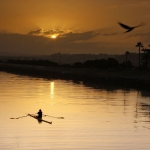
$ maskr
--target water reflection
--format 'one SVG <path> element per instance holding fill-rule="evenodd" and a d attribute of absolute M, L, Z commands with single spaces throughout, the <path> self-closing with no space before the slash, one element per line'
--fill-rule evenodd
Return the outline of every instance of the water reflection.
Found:
<path fill-rule="evenodd" d="M 139 90 L 131 89 L 127 87 L 114 86 L 110 85 L 98 85 L 94 83 L 94 84 L 90 82 L 84 82 L 83 85 L 87 87 L 91 87 L 95 89 L 100 89 L 108 92 L 106 93 L 107 97 L 107 101 L 109 101 L 109 104 L 113 105 L 111 106 L 115 105 L 115 102 L 118 106 L 118 102 L 116 101 L 118 92 L 119 90 L 121 94 L 119 95 L 119 99 L 121 95 L 123 96 L 124 115 L 125 114 L 126 114 L 128 110 L 128 106 L 130 106 L 132 102 L 133 103 L 135 103 L 131 105 L 135 106 L 135 115 L 136 121 L 134 122 L 137 122 L 137 117 L 138 119 L 139 115 L 143 117 L 147 117 L 149 120 L 150 108 L 150 92 L 145 90 Z M 113 101 L 113 96 L 111 95 L 115 95 L 115 99 Z M 132 95 L 133 93 L 133 97 L 132 99 Z M 144 119 L 143 122 L 145 122 Z M 75 83 L 77 83 L 76 81 Z M 142 96 L 142 100 L 141 98 Z M 111 102 L 112 100 L 112 104 Z M 142 112 L 142 116 L 141 114 Z"/>
<path fill-rule="evenodd" d="M 81 150 L 90 149 L 94 150 L 101 149 L 105 150 L 109 149 L 113 150 L 128 149 L 150 149 L 149 139 L 150 137 L 149 131 L 150 127 L 150 103 L 149 96 L 143 96 L 138 90 L 114 87 L 109 87 L 102 85 L 97 86 L 83 83 L 81 82 L 76 82 L 61 80 L 55 80 L 53 81 L 40 78 L 34 78 L 3 73 L 0 73 L 0 113 L 2 121 L 0 125 L 0 147 L 5 150 L 8 149 L 19 149 L 26 150 L 30 149 L 34 150 L 38 149 L 41 150 L 45 149 L 64 150 L 78 149 Z M 48 117 L 43 117 L 44 120 L 53 121 L 52 126 L 46 123 L 38 124 L 36 120 L 30 117 L 26 117 L 18 119 L 8 119 L 8 118 L 36 112 L 40 107 L 44 112 L 42 113 L 50 115 Z M 64 116 L 65 119 L 60 119 L 52 116 Z M 9 148 L 9 144 L 11 148 Z"/>
<path fill-rule="evenodd" d="M 54 97 L 54 82 L 50 82 L 50 98 L 53 99 Z"/>
<path fill-rule="evenodd" d="M 142 97 L 146 97 L 150 99 L 150 92 L 146 90 L 141 90 L 140 93 Z"/>

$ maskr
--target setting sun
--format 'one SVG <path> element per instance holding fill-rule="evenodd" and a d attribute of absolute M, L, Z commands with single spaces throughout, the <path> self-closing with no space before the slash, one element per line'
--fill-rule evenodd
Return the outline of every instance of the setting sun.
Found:
<path fill-rule="evenodd" d="M 56 35 L 52 35 L 51 38 L 55 39 L 57 36 Z"/>

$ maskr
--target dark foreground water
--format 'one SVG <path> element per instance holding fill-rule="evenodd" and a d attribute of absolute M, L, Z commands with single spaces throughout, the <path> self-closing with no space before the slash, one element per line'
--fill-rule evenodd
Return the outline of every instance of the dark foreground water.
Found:
<path fill-rule="evenodd" d="M 150 150 L 150 94 L 148 91 L 124 90 L 119 89 L 115 90 L 97 89 L 85 86 L 81 83 L 77 84 L 71 81 L 55 80 L 53 81 L 40 78 L 36 78 L 21 76 L 0 72 L 0 114 L 1 118 L 0 125 L 0 149 L 5 150 L 89 150 L 145 150 Z M 41 108 L 44 114 L 52 116 L 53 117 L 44 117 L 42 118 L 48 121 L 53 121 L 52 125 L 44 122 L 40 123 L 35 119 L 28 116 L 18 119 L 9 119 L 18 117 L 25 116 L 29 113 L 36 113 Z M 56 118 L 58 117 L 63 117 L 66 119 Z"/>

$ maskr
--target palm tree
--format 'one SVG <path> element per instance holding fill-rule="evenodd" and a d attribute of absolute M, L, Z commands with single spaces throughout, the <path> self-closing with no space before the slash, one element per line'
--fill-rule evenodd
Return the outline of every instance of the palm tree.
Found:
<path fill-rule="evenodd" d="M 138 42 L 136 46 L 137 47 L 139 47 L 139 69 L 140 67 L 140 48 L 144 46 L 143 45 L 141 42 Z"/>

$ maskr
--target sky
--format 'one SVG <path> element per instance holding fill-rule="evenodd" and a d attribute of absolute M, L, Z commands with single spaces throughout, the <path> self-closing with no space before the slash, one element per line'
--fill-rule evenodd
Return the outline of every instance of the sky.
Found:
<path fill-rule="evenodd" d="M 56 53 L 85 54 L 101 54 L 99 53 L 108 54 L 123 54 L 127 51 L 134 53 L 138 53 L 138 48 L 134 46 L 136 46 L 137 42 L 142 42 L 145 48 L 149 48 L 148 46 L 150 43 L 150 0 L 106 0 L 108 1 L 100 0 L 0 0 L 0 21 L 1 19 L 0 28 L 0 54 L 13 54 L 32 55 L 30 54 L 39 55 L 47 55 Z M 129 26 L 136 26 L 142 23 L 143 26 L 136 28 L 130 32 L 125 33 L 126 30 L 119 25 L 118 22 L 122 23 Z"/>

